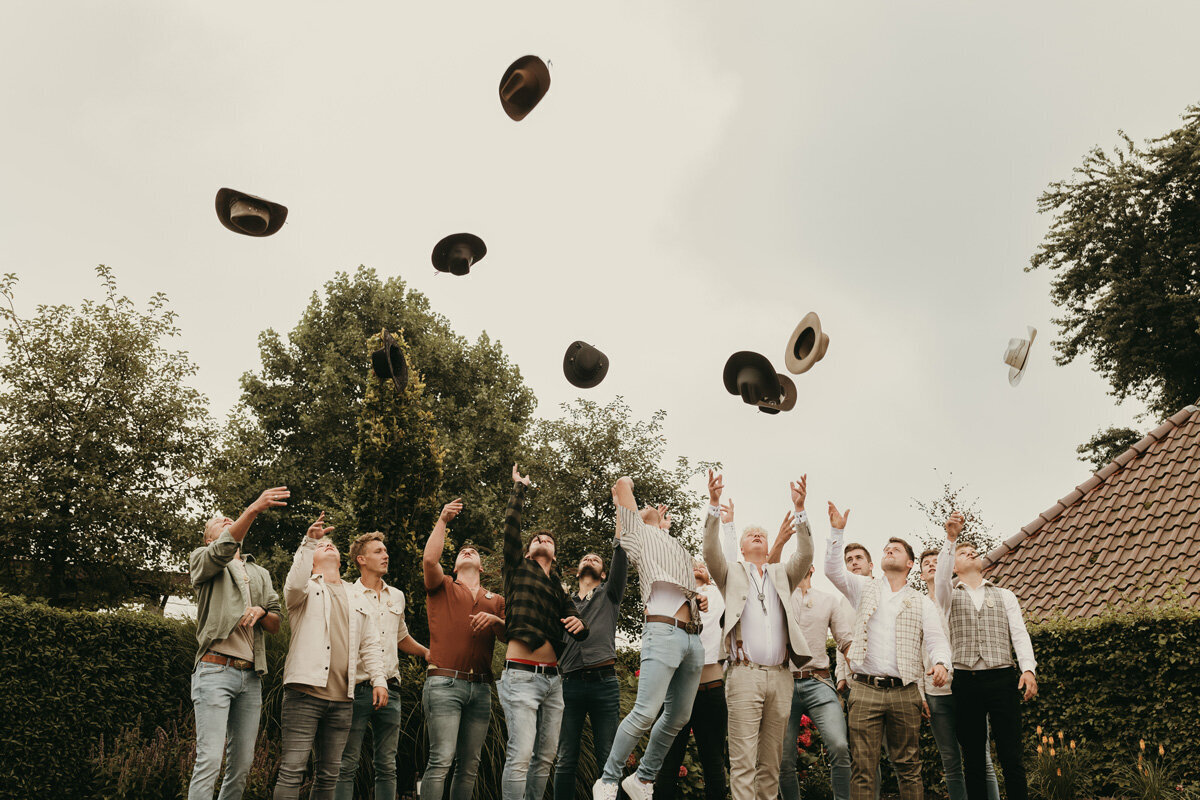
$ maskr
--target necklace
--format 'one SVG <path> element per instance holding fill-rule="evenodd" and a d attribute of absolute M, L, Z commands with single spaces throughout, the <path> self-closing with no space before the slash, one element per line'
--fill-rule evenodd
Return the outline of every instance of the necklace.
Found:
<path fill-rule="evenodd" d="M 752 564 L 748 564 L 751 574 L 751 578 L 757 590 L 757 596 L 764 615 L 768 614 L 765 600 L 765 572 L 763 582 L 760 583 L 754 573 L 757 572 L 757 567 Z"/>

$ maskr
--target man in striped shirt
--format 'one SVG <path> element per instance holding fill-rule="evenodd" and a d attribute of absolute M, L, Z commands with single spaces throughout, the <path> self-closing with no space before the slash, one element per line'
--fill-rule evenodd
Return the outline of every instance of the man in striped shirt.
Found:
<path fill-rule="evenodd" d="M 707 601 L 697 593 L 692 556 L 669 532 L 670 518 L 664 507 L 647 507 L 638 512 L 631 477 L 620 478 L 613 489 L 622 546 L 639 572 L 642 597 L 646 610 L 646 623 L 643 629 L 639 685 L 635 706 L 620 724 L 602 774 L 593 787 L 593 800 L 615 800 L 619 783 L 632 800 L 651 800 L 655 778 L 671 745 L 690 716 L 705 658 L 700 636 L 700 612 L 707 607 Z M 637 772 L 620 781 L 625 760 L 648 730 L 650 737 Z"/>

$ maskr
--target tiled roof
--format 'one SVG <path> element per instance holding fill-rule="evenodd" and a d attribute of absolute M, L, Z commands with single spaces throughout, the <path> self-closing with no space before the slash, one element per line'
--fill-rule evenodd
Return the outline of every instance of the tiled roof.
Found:
<path fill-rule="evenodd" d="M 1040 619 L 1060 613 L 1073 617 L 1095 616 L 1118 601 L 1155 601 L 1180 594 L 1186 604 L 1200 608 L 1200 410 L 1194 404 L 1181 410 L 985 556 L 985 573 L 990 580 L 1015 591 L 1029 619 Z"/>

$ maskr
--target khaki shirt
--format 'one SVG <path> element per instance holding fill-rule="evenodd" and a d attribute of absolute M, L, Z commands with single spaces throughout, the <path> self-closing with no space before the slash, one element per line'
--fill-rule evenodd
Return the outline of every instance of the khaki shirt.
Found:
<path fill-rule="evenodd" d="M 371 589 L 363 584 L 360 577 L 351 588 L 351 592 L 361 597 L 374 615 L 380 635 L 379 649 L 386 678 L 399 678 L 399 669 L 398 644 L 410 635 L 405 620 L 405 596 L 401 590 L 384 583 L 379 596 Z M 356 683 L 368 680 L 369 676 L 366 671 L 364 665 L 360 663 Z"/>

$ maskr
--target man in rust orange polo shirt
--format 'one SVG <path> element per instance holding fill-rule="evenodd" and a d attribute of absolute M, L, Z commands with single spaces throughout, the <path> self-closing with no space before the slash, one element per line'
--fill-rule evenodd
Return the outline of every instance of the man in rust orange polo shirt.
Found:
<path fill-rule="evenodd" d="M 440 563 L 448 524 L 463 508 L 459 498 L 445 505 L 424 550 L 422 563 L 430 634 L 429 667 L 423 690 L 422 702 L 429 740 L 429 758 L 420 786 L 420 800 L 442 800 L 449 768 L 458 758 L 450 795 L 451 800 L 472 800 L 480 755 L 491 717 L 492 683 L 491 662 L 496 636 L 503 636 L 505 607 L 503 596 L 480 586 L 482 566 L 478 550 L 468 545 L 459 550 L 454 566 L 455 578 L 445 575 Z"/>

